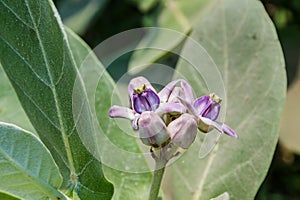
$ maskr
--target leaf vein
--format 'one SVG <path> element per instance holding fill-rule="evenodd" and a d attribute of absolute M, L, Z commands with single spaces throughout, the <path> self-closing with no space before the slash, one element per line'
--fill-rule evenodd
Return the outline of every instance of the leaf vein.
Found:
<path fill-rule="evenodd" d="M 29 28 L 33 30 L 34 28 L 29 24 L 24 21 L 14 10 L 5 3 L 3 2 L 5 1 L 1 1 L 2 4 L 8 9 L 10 9 L 8 10 L 14 14 L 12 15 L 16 15 L 14 16 L 19 20 L 25 25 L 29 27 Z"/>
<path fill-rule="evenodd" d="M 35 24 L 31 11 L 31 10 L 28 4 L 28 0 L 26 0 L 26 5 L 30 16 L 33 22 L 34 27 L 39 44 L 41 48 L 41 52 L 45 62 L 45 66 L 47 70 L 48 75 L 51 83 L 52 93 L 54 98 L 57 115 L 60 126 L 60 130 L 62 134 L 63 140 L 65 147 L 66 152 L 67 154 L 68 162 L 70 166 L 71 174 L 74 173 L 75 175 L 75 168 L 70 146 L 67 135 L 65 131 L 64 123 L 62 118 L 62 114 L 60 108 L 59 101 L 57 95 L 55 84 L 53 81 L 53 78 L 51 74 L 50 68 L 45 50 L 44 45 L 41 38 L 37 24 Z"/>
<path fill-rule="evenodd" d="M 36 72 L 31 65 L 18 51 L 18 49 L 17 51 L 15 47 L 14 47 L 6 40 L 1 36 L 0 36 L 3 41 L 13 50 L 18 57 L 24 61 L 24 62 L 29 68 L 32 72 L 37 78 L 40 81 L 48 87 L 51 88 L 49 84 L 50 83 L 48 83 L 41 77 Z"/>

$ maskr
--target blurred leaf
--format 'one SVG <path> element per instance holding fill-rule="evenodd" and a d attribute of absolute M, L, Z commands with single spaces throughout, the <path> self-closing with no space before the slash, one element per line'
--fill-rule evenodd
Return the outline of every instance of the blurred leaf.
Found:
<path fill-rule="evenodd" d="M 209 155 L 202 159 L 198 158 L 201 145 L 206 145 L 199 140 L 199 133 L 197 140 L 183 156 L 167 170 L 164 189 L 167 199 L 208 199 L 227 191 L 231 199 L 253 199 L 269 168 L 277 141 L 280 116 L 285 99 L 286 83 L 283 54 L 276 33 L 275 28 L 260 2 L 248 0 L 244 1 L 227 0 L 225 1 L 214 1 L 214 7 L 199 19 L 192 33 L 191 37 L 203 46 L 217 66 L 223 78 L 219 79 L 217 73 L 203 76 L 202 71 L 211 72 L 214 66 L 208 61 L 207 54 L 201 54 L 197 55 L 191 51 L 191 43 L 185 43 L 182 54 L 190 55 L 190 60 L 195 59 L 198 64 L 193 66 L 181 59 L 177 65 L 178 72 L 189 81 L 198 95 L 203 95 L 202 91 L 220 93 L 214 83 L 224 84 L 225 93 L 220 95 L 223 99 L 221 112 L 226 113 L 226 122 L 240 135 L 238 140 L 223 134 L 214 149 Z M 216 133 L 212 132 L 205 137 L 209 138 Z M 216 140 L 213 136 L 211 139 Z"/>
<path fill-rule="evenodd" d="M 83 34 L 87 29 L 96 16 L 100 14 L 102 10 L 105 6 L 107 4 L 108 0 L 62 0 L 58 2 L 58 10 L 63 21 L 65 25 L 66 25 L 74 31 L 79 34 Z"/>
<path fill-rule="evenodd" d="M 143 12 L 146 12 L 153 8 L 160 0 L 141 0 L 143 1 L 139 0 L 128 0 L 128 1 L 133 3 L 137 5 L 139 9 Z"/>
<path fill-rule="evenodd" d="M 274 22 L 276 25 L 276 27 L 280 29 L 280 28 L 284 28 L 288 23 L 291 19 L 292 18 L 292 14 L 289 10 L 285 9 L 278 9 L 274 14 Z"/>
<path fill-rule="evenodd" d="M 97 117 L 103 132 L 107 137 L 108 141 L 102 143 L 108 143 L 113 142 L 115 146 L 119 147 L 120 149 L 141 154 L 142 153 L 137 143 L 136 138 L 130 137 L 122 130 L 118 126 L 115 121 L 109 118 L 108 111 L 111 106 L 111 97 L 113 96 L 113 92 L 116 86 L 114 82 L 103 66 L 87 45 L 77 36 L 69 30 L 67 28 L 71 48 L 74 56 L 75 56 L 77 65 L 83 67 L 82 62 L 84 66 L 88 62 L 89 69 L 98 68 L 101 75 L 95 95 L 95 108 L 97 112 Z M 148 195 L 151 182 L 151 173 L 131 173 L 111 168 L 114 166 L 107 166 L 103 165 L 104 174 L 114 185 L 115 192 L 113 198 L 114 199 L 125 199 L 123 200 L 132 199 L 130 200 L 146 199 Z M 122 165 L 123 161 L 127 166 L 134 165 L 142 167 L 140 168 L 145 168 L 150 171 L 146 161 L 142 156 L 133 158 L 129 156 L 124 156 L 108 152 L 114 150 L 107 148 L 107 154 L 103 155 L 103 160 L 108 159 L 104 157 L 110 157 L 109 159 L 116 160 L 116 163 Z M 95 136 L 94 138 L 97 143 L 97 138 L 104 140 L 103 136 Z M 95 148 L 105 148 L 103 145 L 97 144 Z M 127 123 L 127 127 L 130 131 L 131 129 L 130 123 Z M 121 100 L 115 98 L 114 100 L 119 102 Z M 94 77 L 88 76 L 88 80 Z M 96 72 L 92 73 L 98 76 Z M 89 150 L 93 151 L 95 150 L 91 149 Z"/>
<path fill-rule="evenodd" d="M 199 1 L 195 1 L 169 0 L 161 1 L 161 8 L 152 17 L 153 25 L 147 24 L 147 26 L 153 26 L 161 28 L 165 28 L 174 30 L 184 34 L 188 34 L 191 30 L 194 23 L 195 19 L 200 18 L 206 11 L 210 7 L 211 1 L 205 0 Z M 135 51 L 133 54 L 128 67 L 130 71 L 131 70 L 136 67 L 139 67 L 139 71 L 144 69 L 148 66 L 144 64 L 146 64 L 154 62 L 163 56 L 168 52 L 176 48 L 184 39 L 184 35 L 171 35 L 167 34 L 164 30 L 156 29 L 157 30 L 152 30 L 146 33 L 140 44 L 137 48 L 143 47 L 143 49 Z M 156 49 L 145 49 L 149 46 L 159 46 L 162 48 L 168 50 Z M 144 67 L 140 67 L 141 65 L 145 65 Z M 149 22 L 149 16 L 148 19 Z"/>
<path fill-rule="evenodd" d="M 299 105 L 300 99 L 300 79 L 298 76 L 298 79 L 290 86 L 288 91 L 287 93 L 287 97 L 281 122 L 280 133 L 280 140 L 281 144 L 285 146 L 288 149 L 296 153 L 300 154 L 300 128 L 299 119 L 300 103 Z"/>
<path fill-rule="evenodd" d="M 27 117 L 20 103 L 12 86 L 11 86 L 9 81 L 4 71 L 0 65 L 0 121 L 3 121 L 15 124 L 23 128 L 32 132 L 36 132 L 35 131 Z"/>
<path fill-rule="evenodd" d="M 20 200 L 18 198 L 8 195 L 9 194 L 0 193 L 0 199 L 7 200 Z"/>
<path fill-rule="evenodd" d="M 298 10 L 299 12 L 300 8 L 300 2 L 297 0 L 293 0 L 292 3 L 293 7 L 297 9 L 295 10 Z"/>
<path fill-rule="evenodd" d="M 1 63 L 16 92 L 23 107 L 41 139 L 50 151 L 59 168 L 63 178 L 62 190 L 69 194 L 72 190 L 78 193 L 78 196 L 85 199 L 110 199 L 113 192 L 113 187 L 103 176 L 101 163 L 90 154 L 82 143 L 75 128 L 72 111 L 72 99 L 73 85 L 77 74 L 75 61 L 73 59 L 66 36 L 54 5 L 51 1 L 38 1 L 27 0 L 15 2 L 2 0 L 0 5 L 1 21 L 1 27 L 5 27 L 1 30 L 0 50 L 1 52 Z"/>
<path fill-rule="evenodd" d="M 0 190 L 23 199 L 68 199 L 56 189 L 60 187 L 62 182 L 62 178 L 56 165 L 51 155 L 44 145 L 31 133 L 10 124 L 0 122 L 0 176 L 1 180 L 0 185 Z"/>

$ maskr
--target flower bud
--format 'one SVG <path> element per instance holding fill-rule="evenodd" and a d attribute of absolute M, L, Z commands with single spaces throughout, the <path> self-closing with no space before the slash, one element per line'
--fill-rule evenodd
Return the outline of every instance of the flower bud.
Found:
<path fill-rule="evenodd" d="M 170 138 L 165 124 L 161 118 L 156 113 L 148 111 L 144 111 L 141 115 L 138 121 L 140 138 L 142 142 L 146 145 L 151 146 L 157 148 L 157 147 L 161 147 L 163 144 L 168 142 Z"/>
<path fill-rule="evenodd" d="M 180 117 L 173 121 L 168 125 L 168 130 L 169 132 L 171 137 L 171 141 L 178 146 L 182 148 L 186 149 L 192 144 L 195 139 L 197 131 L 197 121 L 192 115 L 184 113 Z"/>

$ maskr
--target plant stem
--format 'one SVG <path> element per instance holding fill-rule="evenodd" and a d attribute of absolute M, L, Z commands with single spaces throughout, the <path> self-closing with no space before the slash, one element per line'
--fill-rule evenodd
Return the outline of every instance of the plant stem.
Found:
<path fill-rule="evenodd" d="M 162 164 L 162 163 L 158 161 L 156 161 L 155 171 L 153 173 L 152 182 L 150 191 L 149 198 L 148 200 L 157 200 L 158 195 L 159 191 L 163 176 L 165 169 L 166 162 Z"/>

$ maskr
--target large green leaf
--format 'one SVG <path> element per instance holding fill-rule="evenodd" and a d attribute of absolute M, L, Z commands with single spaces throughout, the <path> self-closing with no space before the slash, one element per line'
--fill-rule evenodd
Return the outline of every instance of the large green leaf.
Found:
<path fill-rule="evenodd" d="M 89 25 L 93 22 L 96 16 L 99 15 L 105 6 L 107 4 L 108 0 L 79 0 L 81 1 L 75 0 L 59 0 L 58 3 L 57 7 L 64 24 L 66 25 L 79 34 L 84 34 Z"/>
<path fill-rule="evenodd" d="M 32 132 L 34 132 L 34 128 L 32 126 L 19 102 L 17 97 L 4 71 L 0 65 L 0 121 L 3 121 L 15 124 L 23 128 Z"/>
<path fill-rule="evenodd" d="M 145 12 L 149 11 L 150 10 L 157 4 L 159 0 L 148 0 L 144 1 L 136 0 L 128 0 L 128 1 L 133 3 L 136 4 L 136 5 L 139 9 L 140 11 Z"/>
<path fill-rule="evenodd" d="M 67 29 L 68 36 L 71 48 L 77 64 L 83 68 L 87 67 L 96 71 L 92 72 L 99 78 L 99 82 L 96 86 L 95 97 L 95 108 L 97 112 L 97 119 L 100 123 L 101 129 L 107 140 L 103 142 L 104 138 L 100 135 L 95 135 L 94 138 L 96 145 L 88 145 L 91 152 L 98 151 L 92 148 L 99 148 L 97 147 L 105 148 L 100 143 L 108 143 L 112 142 L 122 150 L 125 150 L 129 152 L 134 152 L 138 154 L 142 153 L 137 143 L 136 138 L 129 137 L 124 131 L 119 128 L 115 121 L 109 118 L 108 111 L 111 106 L 111 97 L 114 97 L 113 92 L 116 86 L 114 82 L 103 66 L 87 45 L 77 36 L 71 31 Z M 129 156 L 125 157 L 121 155 L 110 153 L 111 150 L 109 145 L 107 151 L 108 154 L 103 156 L 102 160 L 107 160 L 107 157 L 116 161 L 120 168 L 115 169 L 115 165 L 113 165 L 109 162 L 104 162 L 104 174 L 114 185 L 115 192 L 113 198 L 114 199 L 130 199 L 135 200 L 147 198 L 149 192 L 151 181 L 151 173 L 147 172 L 141 173 L 136 173 L 126 172 L 125 167 L 123 171 L 122 170 L 121 163 L 125 162 L 127 166 L 136 165 L 149 171 L 147 163 L 142 156 L 135 157 Z M 124 124 L 128 130 L 132 129 L 129 122 Z M 119 96 L 113 99 L 116 103 L 120 101 Z M 84 141 L 88 141 L 89 138 L 85 140 L 84 132 L 82 136 Z M 87 79 L 91 79 L 96 76 L 88 76 Z M 97 138 L 101 138 L 100 142 Z M 101 77 L 98 77 L 98 72 Z"/>
<path fill-rule="evenodd" d="M 223 134 L 214 149 L 209 155 L 202 159 L 198 158 L 201 145 L 207 145 L 208 139 L 216 140 L 214 132 L 208 134 L 204 142 L 200 142 L 199 133 L 197 140 L 186 153 L 177 162 L 167 169 L 168 173 L 165 180 L 165 194 L 171 199 L 210 199 L 227 191 L 231 199 L 253 199 L 268 170 L 278 138 L 278 129 L 280 117 L 285 98 L 286 86 L 286 80 L 283 55 L 273 24 L 259 1 L 248 0 L 244 1 L 227 0 L 225 1 L 214 1 L 214 6 L 197 23 L 191 35 L 197 42 L 203 46 L 216 64 L 222 76 L 222 80 L 218 78 L 218 73 L 214 73 L 204 76 L 200 72 L 204 70 L 212 70 L 214 66 L 207 62 L 208 58 L 206 54 L 193 55 L 191 49 L 192 43 L 185 44 L 182 54 L 191 55 L 191 59 L 196 59 L 197 63 L 194 67 L 182 60 L 177 65 L 178 72 L 185 76 L 192 85 L 197 95 L 204 95 L 202 91 L 219 92 L 219 88 L 212 84 L 224 84 L 225 94 L 220 94 L 223 99 L 222 108 L 223 115 L 226 111 L 226 121 L 239 135 L 238 141 Z M 206 79 L 206 83 L 200 81 Z"/>
<path fill-rule="evenodd" d="M 4 193 L 0 193 L 0 199 L 7 200 L 19 200 L 19 198 L 14 197 L 10 195 Z"/>
<path fill-rule="evenodd" d="M 19 198 L 26 199 L 68 199 L 56 189 L 60 187 L 62 182 L 62 178 L 56 165 L 51 155 L 44 145 L 31 133 L 10 124 L 0 122 L 0 176 L 1 180 L 0 185 L 0 190 Z"/>
<path fill-rule="evenodd" d="M 113 192 L 112 186 L 103 176 L 101 163 L 92 156 L 85 147 L 80 139 L 76 130 L 72 112 L 72 98 L 73 86 L 77 73 L 76 68 L 76 64 L 72 56 L 66 36 L 54 5 L 51 1 L 35 1 L 31 0 L 17 1 L 8 1 L 0 0 L 1 26 L 1 38 L 0 43 L 1 59 L 1 63 L 17 94 L 20 101 L 26 113 L 41 139 L 50 151 L 58 166 L 63 177 L 63 182 L 61 189 L 68 193 L 75 191 L 81 199 L 110 199 Z"/>
<path fill-rule="evenodd" d="M 160 2 L 160 6 L 156 13 L 147 17 L 145 21 L 150 21 L 152 23 L 146 22 L 146 26 L 150 26 L 170 29 L 182 33 L 187 34 L 193 29 L 193 25 L 196 19 L 202 16 L 207 10 L 209 8 L 212 1 L 205 0 L 197 1 L 189 2 L 191 1 L 173 0 L 163 0 Z M 173 34 L 169 32 L 162 29 L 145 29 L 145 34 L 140 43 L 137 47 L 138 50 L 134 52 L 132 56 L 128 67 L 131 70 L 137 67 L 139 67 L 137 72 L 141 71 L 145 69 L 151 65 L 144 65 L 147 64 L 152 63 L 160 59 L 170 51 L 177 51 L 176 48 L 178 48 L 185 37 L 181 34 Z"/>

